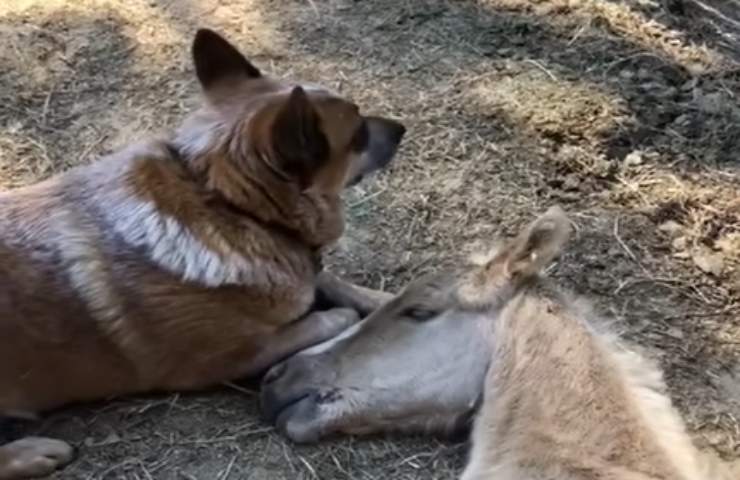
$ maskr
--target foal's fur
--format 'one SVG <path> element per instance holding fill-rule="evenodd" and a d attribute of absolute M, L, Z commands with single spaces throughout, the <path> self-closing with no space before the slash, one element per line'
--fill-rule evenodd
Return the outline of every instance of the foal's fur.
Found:
<path fill-rule="evenodd" d="M 482 401 L 474 429 L 472 455 L 463 480 L 739 480 L 740 471 L 732 475 L 718 459 L 703 456 L 693 445 L 667 394 L 659 368 L 623 344 L 583 301 L 563 292 L 538 275 L 560 252 L 570 235 L 570 223 L 561 209 L 553 208 L 507 245 L 475 266 L 415 279 L 396 297 L 353 289 L 334 296 L 344 306 L 365 305 L 378 307 L 370 316 L 341 335 L 309 349 L 274 367 L 265 378 L 262 395 L 264 411 L 294 441 L 313 441 L 333 433 L 366 433 L 388 430 L 445 431 L 461 425 Z"/>
<path fill-rule="evenodd" d="M 461 292 L 464 301 L 474 308 L 501 310 L 495 317 L 491 339 L 493 352 L 485 386 L 483 407 L 475 423 L 471 459 L 462 478 L 468 480 L 716 480 L 733 478 L 716 462 L 705 462 L 691 442 L 683 423 L 667 395 L 660 369 L 645 358 L 621 345 L 585 303 L 562 292 L 537 275 L 559 252 L 568 236 L 569 222 L 561 210 L 551 209 L 477 272 Z"/>
<path fill-rule="evenodd" d="M 374 294 L 377 310 L 349 330 L 323 344 L 307 349 L 273 368 L 264 379 L 262 399 L 264 411 L 288 437 L 298 442 L 315 441 L 331 433 L 366 433 L 391 430 L 445 433 L 464 425 L 483 401 L 473 437 L 473 453 L 464 480 L 721 480 L 725 464 L 700 459 L 666 393 L 659 368 L 623 344 L 584 302 L 560 291 L 538 274 L 559 254 L 570 235 L 570 223 L 560 209 L 552 209 L 499 251 L 474 265 L 418 278 L 396 296 Z M 365 291 L 348 290 L 340 306 L 350 306 L 373 300 Z"/>

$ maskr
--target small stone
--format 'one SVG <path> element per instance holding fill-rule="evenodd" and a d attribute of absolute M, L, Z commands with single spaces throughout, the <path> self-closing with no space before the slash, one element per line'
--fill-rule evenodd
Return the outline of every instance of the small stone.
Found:
<path fill-rule="evenodd" d="M 122 441 L 121 437 L 112 431 L 107 437 L 102 440 L 98 441 L 91 437 L 86 437 L 83 442 L 85 446 L 90 447 L 96 447 L 110 445 L 118 443 Z"/>
<path fill-rule="evenodd" d="M 661 90 L 664 88 L 664 84 L 654 81 L 648 81 L 650 82 L 645 82 L 640 85 L 640 89 L 641 88 L 646 91 L 650 91 Z"/>
<path fill-rule="evenodd" d="M 721 275 L 724 269 L 724 259 L 721 254 L 715 253 L 706 248 L 700 248 L 692 252 L 692 258 L 696 266 L 705 273 L 717 276 Z"/>
<path fill-rule="evenodd" d="M 633 151 L 624 158 L 624 162 L 625 166 L 632 167 L 642 165 L 643 161 L 643 157 L 641 152 L 637 151 Z"/>
<path fill-rule="evenodd" d="M 672 245 L 673 249 L 680 252 L 685 251 L 688 245 L 688 241 L 686 237 L 685 236 L 681 236 L 676 238 L 672 241 Z"/>
<path fill-rule="evenodd" d="M 674 327 L 670 327 L 666 330 L 666 334 L 674 338 L 679 339 L 683 339 L 685 336 L 683 332 L 683 331 L 678 328 Z"/>
<path fill-rule="evenodd" d="M 677 96 L 678 95 L 678 91 L 679 90 L 674 87 L 668 86 L 670 87 L 664 88 L 659 92 L 658 96 L 661 98 L 673 98 Z"/>
<path fill-rule="evenodd" d="M 672 220 L 668 220 L 657 227 L 660 231 L 665 233 L 672 237 L 674 237 L 681 233 L 683 226 L 677 222 Z"/>
<path fill-rule="evenodd" d="M 728 255 L 732 256 L 736 256 L 740 258 L 740 233 L 734 232 L 723 236 L 718 239 L 715 244 L 715 246 Z"/>
<path fill-rule="evenodd" d="M 685 92 L 690 92 L 696 88 L 698 82 L 698 78 L 696 77 L 692 77 L 691 79 L 687 81 L 682 85 L 681 86 L 681 90 Z"/>
<path fill-rule="evenodd" d="M 563 185 L 563 190 L 569 191 L 573 191 L 578 190 L 581 182 L 579 178 L 575 175 L 570 175 L 565 178 Z"/>
<path fill-rule="evenodd" d="M 730 291 L 736 294 L 740 294 L 740 272 L 735 272 L 735 273 L 730 279 L 727 283 L 727 286 Z"/>
<path fill-rule="evenodd" d="M 676 125 L 681 125 L 681 126 L 689 124 L 691 120 L 689 115 L 687 114 L 682 114 L 677 117 L 676 118 L 673 123 Z"/>
<path fill-rule="evenodd" d="M 598 158 L 592 163 L 591 169 L 592 174 L 600 178 L 611 178 L 617 173 L 618 169 L 618 162 L 608 160 L 604 158 Z"/>
<path fill-rule="evenodd" d="M 122 441 L 121 437 L 114 432 L 112 432 L 103 440 L 102 444 L 105 445 L 109 445 L 121 442 Z"/>
<path fill-rule="evenodd" d="M 719 92 L 715 92 L 699 96 L 696 100 L 697 106 L 702 112 L 710 114 L 717 114 L 722 112 L 726 107 L 726 101 L 723 94 Z"/>

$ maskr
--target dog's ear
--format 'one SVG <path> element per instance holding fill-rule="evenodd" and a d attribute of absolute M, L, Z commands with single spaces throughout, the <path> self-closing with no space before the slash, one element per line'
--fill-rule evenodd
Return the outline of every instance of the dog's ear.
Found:
<path fill-rule="evenodd" d="M 279 110 L 272 125 L 271 146 L 279 169 L 293 179 L 297 180 L 303 189 L 311 185 L 318 170 L 328 161 L 330 154 L 330 148 L 328 140 L 322 129 L 321 118 L 312 104 L 310 99 L 302 87 L 296 85 L 291 92 L 288 98 Z"/>
<path fill-rule="evenodd" d="M 222 82 L 240 80 L 261 77 L 261 72 L 255 67 L 230 43 L 214 31 L 207 29 L 198 29 L 192 47 L 192 53 L 197 77 L 203 89 L 207 91 Z"/>

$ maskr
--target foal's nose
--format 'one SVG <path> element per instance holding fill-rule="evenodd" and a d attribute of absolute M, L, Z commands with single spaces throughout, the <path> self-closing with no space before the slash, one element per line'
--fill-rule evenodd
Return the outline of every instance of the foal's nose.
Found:
<path fill-rule="evenodd" d="M 294 357 L 274 366 L 263 378 L 260 397 L 262 413 L 267 421 L 273 423 L 283 410 L 300 400 L 315 394 L 316 389 L 311 381 L 311 362 L 299 357 Z"/>

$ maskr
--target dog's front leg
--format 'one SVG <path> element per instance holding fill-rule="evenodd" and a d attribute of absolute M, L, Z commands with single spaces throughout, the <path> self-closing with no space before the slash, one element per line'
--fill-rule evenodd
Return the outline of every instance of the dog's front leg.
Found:
<path fill-rule="evenodd" d="M 0 446 L 0 480 L 15 480 L 35 478 L 47 476 L 71 461 L 73 457 L 73 450 L 71 446 L 61 441 L 47 438 L 28 437 Z"/>
<path fill-rule="evenodd" d="M 331 308 L 348 308 L 354 310 L 363 318 L 371 313 L 394 297 L 392 293 L 367 288 L 350 283 L 327 271 L 323 271 L 319 275 L 317 281 L 315 310 L 319 311 Z"/>
<path fill-rule="evenodd" d="M 336 336 L 346 329 L 359 321 L 360 317 L 357 311 L 349 308 L 335 308 L 327 311 L 315 311 L 300 319 L 283 327 L 277 332 L 270 336 L 257 355 L 250 363 L 246 376 L 252 376 L 259 375 L 275 364 L 287 358 L 300 351 L 328 340 Z"/>

